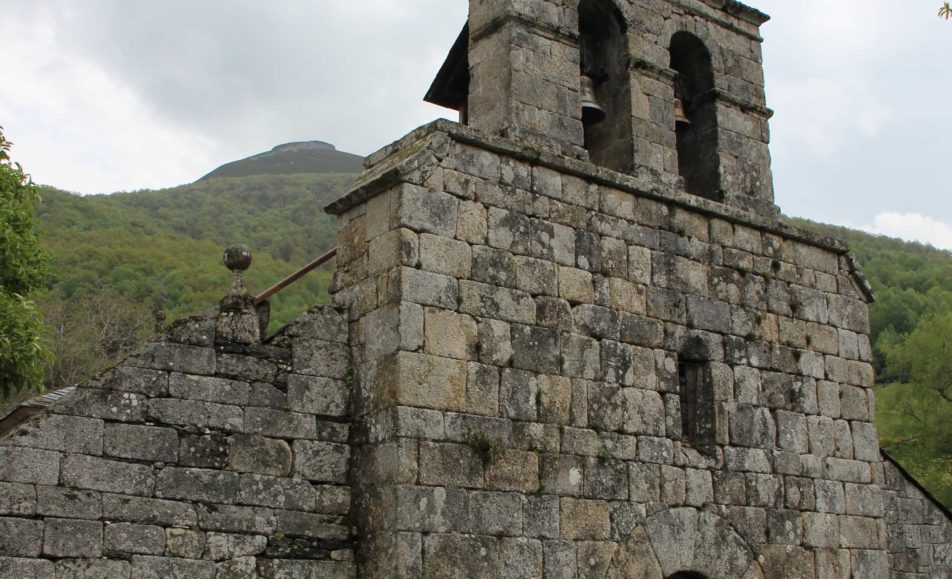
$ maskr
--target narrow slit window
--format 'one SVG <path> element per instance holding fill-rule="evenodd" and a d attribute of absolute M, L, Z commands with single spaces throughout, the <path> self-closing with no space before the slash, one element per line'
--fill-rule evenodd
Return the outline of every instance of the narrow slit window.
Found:
<path fill-rule="evenodd" d="M 678 366 L 680 404 L 681 408 L 681 440 L 688 445 L 705 452 L 715 445 L 727 443 L 726 422 L 726 405 L 721 401 L 716 400 L 712 371 L 709 363 L 686 360 L 681 360 Z"/>
<path fill-rule="evenodd" d="M 698 438 L 698 422 L 697 418 L 699 393 L 703 379 L 703 366 L 697 363 L 681 362 L 678 367 L 681 414 L 681 424 L 682 440 L 696 442 Z"/>

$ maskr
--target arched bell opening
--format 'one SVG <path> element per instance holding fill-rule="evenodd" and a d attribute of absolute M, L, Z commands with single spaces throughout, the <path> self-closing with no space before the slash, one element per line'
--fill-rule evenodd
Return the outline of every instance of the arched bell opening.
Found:
<path fill-rule="evenodd" d="M 684 180 L 686 192 L 717 201 L 722 201 L 717 123 L 714 93 L 714 79 L 711 54 L 701 40 L 691 33 L 681 31 L 674 34 L 670 44 L 671 67 L 676 73 L 674 84 L 675 99 L 674 103 L 679 174 Z"/>
<path fill-rule="evenodd" d="M 611 0 L 581 0 L 578 7 L 580 40 L 580 83 L 582 98 L 582 115 L 585 137 L 585 146 L 593 163 L 619 172 L 630 172 L 634 162 L 628 49 L 625 18 Z"/>
<path fill-rule="evenodd" d="M 707 577 L 701 573 L 691 572 L 679 572 L 674 574 L 667 577 L 666 579 L 707 579 Z"/>

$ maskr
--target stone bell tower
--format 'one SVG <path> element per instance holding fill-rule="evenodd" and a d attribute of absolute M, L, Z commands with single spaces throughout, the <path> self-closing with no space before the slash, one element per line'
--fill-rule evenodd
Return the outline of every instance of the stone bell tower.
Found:
<path fill-rule="evenodd" d="M 768 120 L 773 112 L 766 108 L 759 28 L 769 17 L 734 0 L 650 3 L 607 0 L 558 1 L 470 0 L 470 19 L 426 98 L 431 102 L 464 111 L 466 122 L 475 129 L 525 142 L 541 149 L 584 159 L 606 168 L 670 185 L 696 195 L 769 216 L 776 215 L 770 169 Z M 582 114 L 589 99 L 604 110 L 604 117 L 591 122 Z M 583 90 L 583 77 L 591 80 L 594 92 Z"/>
<path fill-rule="evenodd" d="M 919 546 L 889 558 L 883 488 L 889 488 L 874 426 L 868 312 L 872 292 L 843 243 L 784 225 L 773 202 L 759 27 L 768 17 L 733 0 L 470 0 L 469 19 L 425 99 L 460 111 L 460 122 L 434 121 L 370 156 L 353 190 L 327 208 L 340 228 L 334 304 L 348 312 L 353 369 L 353 510 L 359 530 L 358 570 L 363 577 L 491 577 L 697 579 L 790 577 L 883 578 L 914 559 L 936 561 Z M 936 562 L 916 566 L 921 573 L 947 570 Z M 929 524 L 947 530 L 947 518 L 936 515 Z"/>

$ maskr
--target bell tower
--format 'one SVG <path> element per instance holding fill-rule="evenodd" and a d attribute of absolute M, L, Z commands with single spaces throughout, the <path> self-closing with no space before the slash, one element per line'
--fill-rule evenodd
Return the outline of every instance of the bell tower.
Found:
<path fill-rule="evenodd" d="M 425 100 L 461 111 L 461 121 L 482 132 L 503 136 L 541 150 L 585 160 L 602 167 L 765 216 L 776 216 L 770 166 L 768 121 L 773 112 L 766 108 L 759 28 L 769 16 L 733 0 L 535 0 L 470 0 L 469 20 Z"/>

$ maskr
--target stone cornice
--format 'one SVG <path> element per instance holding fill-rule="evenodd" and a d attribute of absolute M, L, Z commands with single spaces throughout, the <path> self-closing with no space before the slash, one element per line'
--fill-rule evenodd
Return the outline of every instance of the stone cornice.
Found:
<path fill-rule="evenodd" d="M 660 81 L 671 82 L 676 78 L 678 73 L 675 70 L 668 67 L 658 65 L 642 58 L 632 58 L 629 64 L 629 70 L 641 72 L 648 76 Z"/>
<path fill-rule="evenodd" d="M 578 32 L 565 27 L 546 24 L 532 19 L 521 13 L 511 10 L 507 10 L 493 18 L 478 29 L 472 30 L 470 34 L 470 42 L 474 43 L 497 31 L 507 24 L 515 24 L 534 31 L 547 39 L 565 43 L 577 44 L 579 37 Z"/>
<path fill-rule="evenodd" d="M 725 18 L 718 15 L 718 11 L 757 27 L 769 20 L 769 16 L 752 8 L 734 0 L 704 0 L 703 4 L 712 7 L 709 11 L 698 8 L 699 0 L 692 2 L 685 0 L 672 0 L 672 2 L 687 13 L 704 18 L 727 29 L 756 41 L 763 42 L 763 37 L 757 32 L 753 32 L 733 22 L 729 18 Z"/>
<path fill-rule="evenodd" d="M 387 189 L 406 181 L 415 172 L 425 168 L 432 168 L 446 156 L 453 141 L 484 149 L 497 154 L 544 167 L 602 185 L 676 206 L 784 238 L 827 250 L 841 256 L 847 256 L 853 274 L 862 293 L 872 302 L 874 297 L 856 262 L 848 257 L 849 249 L 845 242 L 784 223 L 778 218 L 756 214 L 696 196 L 656 183 L 600 167 L 588 162 L 538 151 L 502 137 L 484 134 L 454 122 L 442 119 L 423 126 L 368 157 L 365 163 L 367 168 L 347 194 L 325 208 L 331 215 L 340 215 Z"/>
<path fill-rule="evenodd" d="M 740 98 L 721 89 L 715 88 L 697 97 L 696 101 L 703 102 L 708 100 L 728 105 L 750 114 L 760 117 L 765 120 L 769 120 L 774 115 L 774 111 L 766 107 Z"/>

